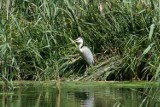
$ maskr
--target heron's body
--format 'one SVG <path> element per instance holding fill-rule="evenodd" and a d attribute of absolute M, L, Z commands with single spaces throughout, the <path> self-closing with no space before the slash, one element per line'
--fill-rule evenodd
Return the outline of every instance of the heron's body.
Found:
<path fill-rule="evenodd" d="M 80 49 L 80 53 L 83 58 L 89 65 L 93 65 L 94 63 L 92 54 L 89 48 L 85 46 L 84 46 Z"/>
<path fill-rule="evenodd" d="M 83 46 L 83 40 L 80 36 L 77 40 L 76 38 L 76 42 L 80 44 L 79 45 L 78 48 L 80 53 L 82 57 L 89 65 L 93 65 L 94 63 L 94 61 L 93 56 L 91 51 L 87 46 Z"/>

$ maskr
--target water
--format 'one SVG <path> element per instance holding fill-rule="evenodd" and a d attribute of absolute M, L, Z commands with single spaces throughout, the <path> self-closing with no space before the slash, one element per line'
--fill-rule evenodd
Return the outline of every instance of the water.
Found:
<path fill-rule="evenodd" d="M 44 85 L 46 86 L 38 85 L 37 86 L 33 85 L 22 86 L 17 88 L 12 91 L 5 91 L 1 89 L 0 92 L 0 107 L 141 107 L 160 107 L 160 92 L 158 88 L 151 89 L 151 88 L 146 89 L 144 88 L 124 88 L 108 86 L 98 86 L 100 85 L 94 86 L 90 86 L 90 84 L 83 86 L 73 87 L 65 85 L 61 87 L 61 91 L 60 94 L 57 94 L 56 91 L 54 84 L 50 85 Z"/>

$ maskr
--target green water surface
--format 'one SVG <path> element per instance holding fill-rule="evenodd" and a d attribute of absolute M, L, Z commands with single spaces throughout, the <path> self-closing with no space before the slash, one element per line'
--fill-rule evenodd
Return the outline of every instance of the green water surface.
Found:
<path fill-rule="evenodd" d="M 36 82 L 28 82 L 24 81 L 26 82 L 16 82 L 14 83 L 15 89 L 13 90 L 6 90 L 1 82 L 0 99 L 0 107 L 160 107 L 160 96 L 159 83 L 155 82 L 61 82 L 61 89 L 60 94 L 57 93 L 54 81 Z"/>

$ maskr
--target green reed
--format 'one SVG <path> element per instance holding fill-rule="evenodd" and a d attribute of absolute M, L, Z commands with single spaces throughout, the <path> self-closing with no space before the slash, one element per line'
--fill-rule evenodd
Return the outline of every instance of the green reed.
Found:
<path fill-rule="evenodd" d="M 6 75 L 8 79 L 24 79 L 41 80 L 54 79 L 57 71 L 56 67 L 58 63 L 60 78 L 70 78 L 82 75 L 86 68 L 85 62 L 79 57 L 75 44 L 71 41 L 80 36 L 84 37 L 85 45 L 89 46 L 93 52 L 96 60 L 96 66 L 97 80 L 112 80 L 151 79 L 155 79 L 159 78 L 159 59 L 160 61 L 159 52 L 159 20 L 160 16 L 159 9 L 158 0 L 152 1 L 146 0 L 143 2 L 140 0 L 110 0 L 106 1 L 74 0 L 23 0 L 13 0 L 12 2 L 6 1 L 8 2 L 2 1 L 0 16 L 0 46 L 1 74 Z M 99 75 L 98 71 L 103 71 Z"/>

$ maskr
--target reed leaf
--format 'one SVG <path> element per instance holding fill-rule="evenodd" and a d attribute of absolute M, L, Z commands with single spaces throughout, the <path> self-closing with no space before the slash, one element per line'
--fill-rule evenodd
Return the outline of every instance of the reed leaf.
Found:
<path fill-rule="evenodd" d="M 154 32 L 155 24 L 153 24 L 150 26 L 149 39 L 150 40 L 151 40 Z"/>

